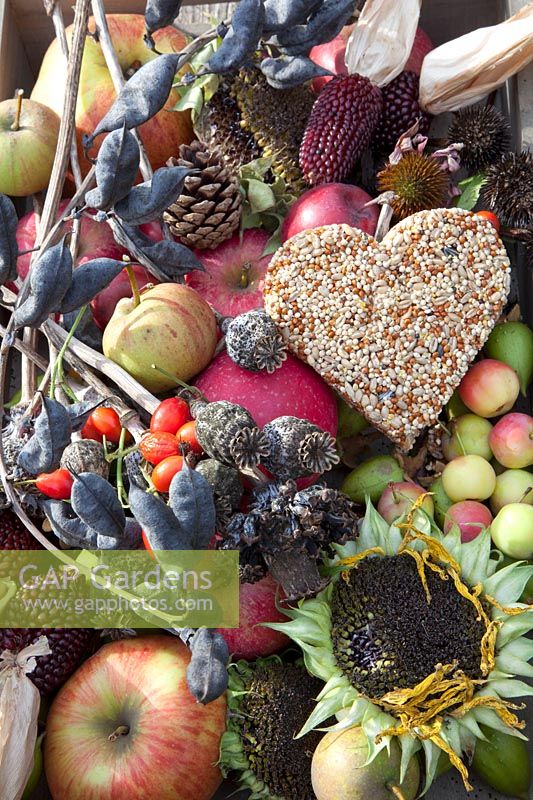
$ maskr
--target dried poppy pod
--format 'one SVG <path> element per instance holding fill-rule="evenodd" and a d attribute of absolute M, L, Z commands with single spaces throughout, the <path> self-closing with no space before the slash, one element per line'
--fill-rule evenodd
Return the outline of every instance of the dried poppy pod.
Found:
<path fill-rule="evenodd" d="M 241 469 L 249 469 L 258 465 L 269 453 L 268 441 L 265 435 L 257 426 L 249 412 L 241 406 L 227 401 L 218 401 L 210 403 L 204 400 L 192 400 L 190 406 L 191 414 L 196 420 L 196 433 L 198 441 L 206 453 L 224 464 Z"/>
<path fill-rule="evenodd" d="M 309 421 L 290 416 L 282 416 L 265 425 L 263 430 L 268 440 L 270 447 L 270 452 L 268 457 L 262 460 L 262 464 L 275 476 L 283 479 L 300 477 L 317 473 L 321 474 L 334 466 L 339 460 L 334 437 Z"/>
<path fill-rule="evenodd" d="M 226 336 L 226 349 L 229 356 L 234 363 L 243 368 L 255 372 L 265 370 L 270 374 L 280 367 L 287 357 L 287 347 L 276 325 L 270 318 L 263 309 L 255 309 L 231 319 L 224 320 L 221 327 Z"/>

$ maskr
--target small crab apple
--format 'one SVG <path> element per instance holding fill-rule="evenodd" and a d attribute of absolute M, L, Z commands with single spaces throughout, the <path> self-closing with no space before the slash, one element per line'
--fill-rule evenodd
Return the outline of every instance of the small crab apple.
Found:
<path fill-rule="evenodd" d="M 447 511 L 444 526 L 444 534 L 449 533 L 453 526 L 457 525 L 460 530 L 462 542 L 467 542 L 472 540 L 485 529 L 489 527 L 492 521 L 492 515 L 488 508 L 483 504 L 477 501 L 467 500 L 453 504 Z"/>
<path fill-rule="evenodd" d="M 492 466 L 484 459 L 477 455 L 466 455 L 454 459 L 445 466 L 442 475 L 442 482 L 444 490 L 450 499 L 455 503 L 465 500 L 486 500 L 492 495 L 496 486 L 496 475 Z"/>
<path fill-rule="evenodd" d="M 491 525 L 491 534 L 493 542 L 501 552 L 515 559 L 533 559 L 533 506 L 522 503 L 512 503 L 501 509 Z"/>
<path fill-rule="evenodd" d="M 400 517 L 409 512 L 415 502 L 425 491 L 422 487 L 415 483 L 406 481 L 390 483 L 381 495 L 377 507 L 379 514 L 390 524 Z M 432 498 L 428 495 L 424 500 L 421 507 L 429 516 L 433 517 L 434 507 Z"/>
<path fill-rule="evenodd" d="M 346 224 L 359 229 L 371 235 L 375 233 L 379 215 L 379 208 L 377 204 L 367 205 L 372 199 L 365 191 L 354 185 L 339 183 L 331 183 L 311 188 L 302 194 L 298 200 L 292 205 L 283 223 L 281 231 L 281 241 L 284 242 L 301 231 L 331 224 Z"/>
<path fill-rule="evenodd" d="M 473 414 L 466 414 L 452 420 L 448 427 L 449 433 L 445 433 L 442 437 L 442 449 L 446 460 L 450 461 L 461 455 L 478 455 L 487 460 L 492 459 L 492 451 L 489 444 L 489 437 L 492 430 L 492 425 L 487 419 Z"/>
<path fill-rule="evenodd" d="M 520 385 L 517 373 L 508 365 L 494 359 L 485 359 L 474 364 L 462 379 L 459 389 L 460 397 L 468 408 L 476 414 L 482 417 L 489 418 L 500 416 L 508 412 L 513 406 L 520 392 Z"/>
<path fill-rule="evenodd" d="M 505 467 L 512 469 L 519 469 L 533 465 L 533 417 L 522 413 L 510 413 L 501 418 L 494 427 L 490 436 L 490 442 L 495 458 Z"/>
<path fill-rule="evenodd" d="M 527 470 L 517 469 L 509 469 L 496 476 L 496 487 L 494 492 L 490 499 L 491 510 L 496 514 L 506 505 L 514 503 L 523 503 L 533 505 L 533 474 Z"/>

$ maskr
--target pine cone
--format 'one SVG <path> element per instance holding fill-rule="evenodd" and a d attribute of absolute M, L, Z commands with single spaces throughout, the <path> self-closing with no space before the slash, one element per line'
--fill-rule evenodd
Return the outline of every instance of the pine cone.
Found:
<path fill-rule="evenodd" d="M 185 178 L 183 192 L 164 214 L 164 219 L 169 225 L 172 233 L 185 245 L 199 249 L 213 249 L 232 235 L 239 226 L 242 207 L 242 201 L 239 182 L 226 165 L 218 150 L 211 152 L 205 144 L 195 140 L 189 145 L 180 145 L 180 158 L 172 158 L 166 163 L 170 166 L 185 166 L 199 171 Z"/>

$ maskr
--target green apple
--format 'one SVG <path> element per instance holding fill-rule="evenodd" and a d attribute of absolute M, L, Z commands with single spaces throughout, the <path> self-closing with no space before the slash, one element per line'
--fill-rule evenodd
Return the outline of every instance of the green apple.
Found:
<path fill-rule="evenodd" d="M 119 301 L 103 335 L 103 350 L 105 355 L 118 364 L 150 391 L 159 392 L 176 387 L 177 381 L 153 368 L 153 363 L 165 372 L 181 381 L 187 381 L 209 364 L 215 351 L 217 326 L 214 314 L 207 302 L 193 289 L 184 285 L 172 283 L 162 283 L 142 294 L 137 305 L 134 298 L 126 298 Z"/>
<path fill-rule="evenodd" d="M 509 469 L 496 476 L 496 487 L 494 492 L 490 499 L 490 504 L 493 512 L 497 514 L 504 506 L 514 503 L 525 503 L 533 506 L 533 475 L 526 470 L 516 469 Z"/>
<path fill-rule="evenodd" d="M 442 440 L 442 449 L 446 460 L 450 461 L 462 455 L 478 455 L 487 460 L 492 459 L 492 451 L 488 441 L 492 430 L 492 425 L 488 420 L 474 414 L 467 413 L 456 418 L 448 424 L 450 433 L 444 433 Z"/>
<path fill-rule="evenodd" d="M 442 475 L 443 488 L 454 504 L 463 500 L 486 500 L 492 495 L 496 487 L 496 475 L 492 466 L 479 455 L 464 455 L 456 458 L 449 462 L 444 469 Z"/>
<path fill-rule="evenodd" d="M 6 100 L 0 103 L 0 192 L 8 195 L 24 197 L 42 191 L 49 183 L 57 145 L 60 121 L 56 113 L 40 103 L 26 99 L 19 93 L 16 99 Z"/>
<path fill-rule="evenodd" d="M 363 504 L 367 495 L 373 502 L 377 502 L 390 482 L 401 482 L 404 478 L 403 472 L 398 462 L 392 456 L 380 455 L 369 459 L 356 467 L 346 478 L 340 489 L 345 493 L 355 502 Z"/>
<path fill-rule="evenodd" d="M 533 559 L 533 506 L 522 503 L 512 503 L 503 507 L 493 521 L 490 529 L 493 542 L 502 553 L 516 559 Z"/>

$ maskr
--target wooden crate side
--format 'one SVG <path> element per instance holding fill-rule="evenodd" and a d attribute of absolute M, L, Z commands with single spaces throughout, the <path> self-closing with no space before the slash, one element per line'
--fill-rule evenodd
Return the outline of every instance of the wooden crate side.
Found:
<path fill-rule="evenodd" d="M 16 88 L 23 88 L 29 94 L 33 84 L 33 77 L 24 46 L 20 36 L 11 5 L 8 0 L 0 0 L 0 100 L 8 98 L 13 95 Z"/>

